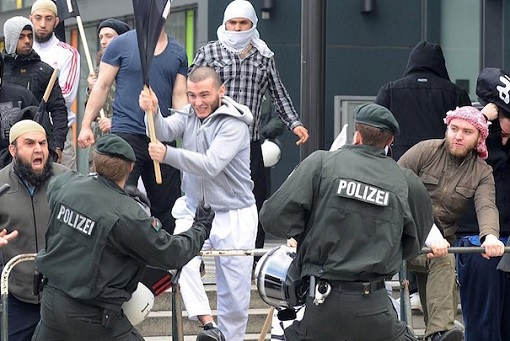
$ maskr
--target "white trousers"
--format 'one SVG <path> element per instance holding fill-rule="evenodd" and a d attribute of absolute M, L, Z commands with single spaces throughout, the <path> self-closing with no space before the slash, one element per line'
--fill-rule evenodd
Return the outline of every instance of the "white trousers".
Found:
<path fill-rule="evenodd" d="M 247 256 L 222 256 L 215 257 L 217 290 L 217 304 L 218 326 L 228 341 L 243 341 L 246 330 L 251 289 L 251 277 L 253 261 L 253 257 Z M 255 204 L 248 208 L 226 211 L 216 212 L 209 239 L 204 243 L 202 250 L 211 250 L 250 249 L 254 249 L 258 222 L 257 210 Z M 179 280 L 182 296 L 189 319 L 197 319 L 197 315 L 212 315 L 211 310 L 200 275 L 199 268 L 202 257 L 196 257 L 183 267 Z M 186 208 L 185 197 L 181 197 L 175 203 L 172 213 L 176 220 L 175 234 L 185 231 L 190 228 L 195 214 Z"/>

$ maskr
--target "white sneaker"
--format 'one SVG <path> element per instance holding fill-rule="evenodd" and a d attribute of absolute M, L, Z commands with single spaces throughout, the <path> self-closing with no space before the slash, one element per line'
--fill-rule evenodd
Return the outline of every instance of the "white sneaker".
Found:
<path fill-rule="evenodd" d="M 412 310 L 418 310 L 423 311 L 421 304 L 420 297 L 418 292 L 417 292 L 410 295 L 410 305 Z"/>

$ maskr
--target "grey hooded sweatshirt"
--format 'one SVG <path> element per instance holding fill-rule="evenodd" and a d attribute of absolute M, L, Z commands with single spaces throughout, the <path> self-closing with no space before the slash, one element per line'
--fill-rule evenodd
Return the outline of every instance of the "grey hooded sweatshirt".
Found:
<path fill-rule="evenodd" d="M 156 136 L 161 141 L 172 141 L 178 138 L 182 138 L 182 148 L 167 147 L 164 163 L 172 166 L 183 171 L 182 189 L 186 196 L 187 207 L 194 212 L 199 200 L 204 199 L 215 211 L 224 211 L 245 208 L 256 203 L 252 192 L 253 184 L 250 175 L 250 138 L 248 126 L 254 118 L 248 107 L 237 103 L 227 96 L 224 96 L 220 107 L 206 118 L 202 120 L 197 117 L 192 107 L 188 104 L 179 112 L 164 118 L 160 112 L 154 118 Z M 146 116 L 146 126 L 148 127 Z"/>

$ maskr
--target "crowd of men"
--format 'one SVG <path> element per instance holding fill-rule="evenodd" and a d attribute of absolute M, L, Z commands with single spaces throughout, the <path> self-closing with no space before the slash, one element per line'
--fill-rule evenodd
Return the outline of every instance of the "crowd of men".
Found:
<path fill-rule="evenodd" d="M 384 288 L 384 280 L 393 277 L 404 259 L 415 274 L 426 323 L 426 341 L 510 340 L 510 328 L 505 321 L 510 314 L 507 305 L 509 260 L 503 255 L 510 224 L 506 206 L 510 183 L 507 179 L 510 129 L 510 107 L 501 89 L 510 89 L 510 77 L 502 70 L 490 68 L 481 72 L 476 89 L 484 110 L 473 107 L 467 92 L 450 81 L 440 46 L 422 41 L 412 50 L 404 77 L 382 86 L 375 103 L 360 106 L 355 113 L 354 142 L 335 151 L 317 151 L 301 162 L 270 199 L 261 148 L 261 119 L 263 95 L 268 94 L 282 123 L 296 135 L 298 147 L 310 138 L 278 73 L 273 53 L 257 32 L 258 15 L 249 0 L 233 0 L 226 8 L 217 32 L 218 40 L 203 45 L 189 64 L 184 48 L 163 30 L 159 34 L 150 71 L 150 87 L 144 87 L 136 31 L 120 20 L 106 19 L 97 28 L 101 44 L 95 72 L 88 76 L 87 101 L 76 147 L 90 148 L 89 175 L 76 174 L 75 149 L 71 127 L 76 119 L 71 107 L 78 90 L 80 57 L 77 50 L 56 37 L 54 31 L 59 22 L 57 6 L 50 0 L 36 0 L 29 18 L 13 17 L 4 24 L 5 49 L 0 60 L 0 166 L 0 183 L 10 186 L 0 197 L 0 242 L 3 264 L 20 253 L 37 253 L 36 262 L 16 266 L 9 279 L 8 340 L 143 340 L 123 311 L 123 304 L 130 299 L 148 266 L 164 269 L 179 269 L 182 294 L 189 318 L 199 320 L 203 326 L 197 341 L 244 341 L 247 323 L 254 259 L 250 257 L 223 257 L 215 259 L 218 293 L 216 322 L 200 277 L 199 250 L 263 248 L 265 233 L 297 241 L 297 261 L 302 282 L 312 283 L 303 318 L 284 330 L 286 340 L 416 340 L 415 334 L 398 316 Z M 124 188 L 137 186 L 140 177 L 146 192 L 149 215 Z M 454 257 L 446 251 L 453 245 L 484 247 L 484 254 Z M 461 284 L 460 293 L 466 333 L 454 325 L 457 306 L 457 272 Z M 161 164 L 162 184 L 156 182 L 155 162 Z M 325 287 L 331 289 L 318 301 L 313 294 Z M 157 141 L 150 140 L 149 126 L 153 124 Z M 420 255 L 422 246 L 430 246 L 430 254 Z M 58 81 L 51 83 L 53 70 L 58 69 Z"/>

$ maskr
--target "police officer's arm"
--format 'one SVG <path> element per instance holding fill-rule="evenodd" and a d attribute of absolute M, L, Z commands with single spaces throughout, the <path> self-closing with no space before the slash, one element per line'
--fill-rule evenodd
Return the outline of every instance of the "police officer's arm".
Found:
<path fill-rule="evenodd" d="M 406 176 L 408 187 L 408 209 L 404 214 L 404 224 L 402 240 L 403 259 L 409 259 L 419 255 L 421 248 L 425 245 L 425 240 L 433 224 L 433 212 L 432 203 L 429 195 L 421 180 L 412 171 L 403 168 L 404 175 Z"/>
<path fill-rule="evenodd" d="M 269 199 L 264 202 L 259 215 L 260 222 L 265 231 L 277 237 L 286 238 L 290 238 L 300 235 L 304 232 L 308 222 L 313 205 L 314 195 L 320 183 L 322 164 L 322 159 L 326 152 L 322 151 L 318 151 L 313 153 L 302 162 L 289 176 L 281 186 Z"/>
<path fill-rule="evenodd" d="M 131 212 L 121 218 L 112 231 L 114 235 L 113 240 L 118 243 L 119 247 L 125 249 L 131 256 L 148 265 L 165 269 L 174 269 L 181 268 L 195 256 L 198 255 L 204 242 L 208 236 L 208 231 L 201 226 L 195 224 L 188 230 L 182 233 L 175 235 L 170 235 L 163 229 L 156 225 L 154 218 L 149 217 L 133 199 L 129 198 L 130 202 L 123 203 L 122 207 L 125 207 L 125 212 Z"/>

